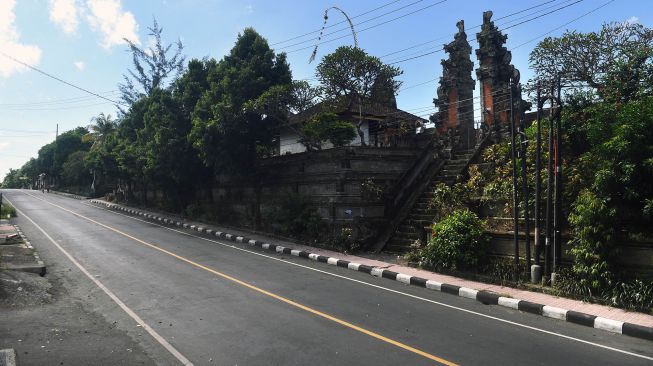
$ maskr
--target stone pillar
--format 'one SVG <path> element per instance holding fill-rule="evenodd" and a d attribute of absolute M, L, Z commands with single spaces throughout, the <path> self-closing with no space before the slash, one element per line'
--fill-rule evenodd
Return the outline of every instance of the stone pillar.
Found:
<path fill-rule="evenodd" d="M 471 76 L 473 68 L 473 64 L 470 57 L 472 49 L 467 40 L 467 36 L 464 30 L 464 23 L 462 20 L 457 23 L 458 31 L 451 43 L 444 45 L 444 49 L 449 55 L 448 60 L 442 60 L 443 74 L 440 79 L 437 91 L 437 98 L 434 102 L 438 108 L 438 113 L 432 116 L 431 120 L 438 126 L 439 132 L 443 133 L 450 129 L 458 129 L 460 136 L 460 143 L 465 145 L 469 142 L 473 145 L 475 138 L 474 127 L 473 92 L 475 83 Z"/>

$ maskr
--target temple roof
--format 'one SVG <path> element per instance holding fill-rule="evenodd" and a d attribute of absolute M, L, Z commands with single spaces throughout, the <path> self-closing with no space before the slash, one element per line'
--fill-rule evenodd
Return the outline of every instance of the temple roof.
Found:
<path fill-rule="evenodd" d="M 288 125 L 293 125 L 306 122 L 315 115 L 331 112 L 340 115 L 348 115 L 357 116 L 359 113 L 359 101 L 353 101 L 350 103 L 343 98 L 342 99 L 322 102 L 297 114 L 291 114 L 288 118 Z M 397 108 L 395 106 L 369 101 L 364 101 L 360 107 L 361 114 L 366 118 L 372 118 L 382 120 L 385 122 L 407 121 L 414 122 L 427 123 L 427 120 Z"/>

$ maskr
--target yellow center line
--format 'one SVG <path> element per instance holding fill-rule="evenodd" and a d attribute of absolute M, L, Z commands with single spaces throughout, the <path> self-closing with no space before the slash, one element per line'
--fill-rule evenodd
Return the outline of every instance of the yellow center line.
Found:
<path fill-rule="evenodd" d="M 457 366 L 457 364 L 405 344 L 386 337 L 346 321 L 273 293 L 255 286 L 231 276 L 198 263 L 153 244 L 147 242 L 117 229 L 102 223 L 46 200 L 25 192 L 23 193 L 41 201 L 70 213 L 78 217 L 98 225 L 135 241 L 141 244 L 166 254 L 191 265 L 250 289 L 280 301 L 297 308 L 334 322 L 364 334 L 429 359 L 448 366 Z"/>

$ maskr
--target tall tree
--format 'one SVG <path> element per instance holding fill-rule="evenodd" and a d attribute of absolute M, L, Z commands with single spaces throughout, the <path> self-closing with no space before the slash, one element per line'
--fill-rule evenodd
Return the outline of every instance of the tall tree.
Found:
<path fill-rule="evenodd" d="M 126 104 L 131 105 L 142 97 L 150 94 L 154 89 L 167 87 L 166 82 L 170 80 L 174 81 L 182 71 L 186 56 L 182 55 L 183 45 L 180 39 L 173 44 L 164 45 L 162 38 L 163 28 L 160 27 L 154 18 L 152 27 L 148 27 L 149 34 L 153 39 L 153 44 L 145 49 L 125 38 L 132 56 L 134 66 L 134 70 L 128 70 L 128 75 L 124 75 L 124 83 L 118 85 L 121 92 L 121 98 Z M 119 108 L 123 113 L 124 111 L 120 106 Z"/>
<path fill-rule="evenodd" d="M 277 126 L 277 121 L 259 110 L 246 108 L 264 93 L 275 86 L 290 85 L 292 78 L 285 54 L 275 54 L 269 46 L 267 41 L 251 28 L 246 28 L 239 36 L 233 48 L 208 74 L 209 88 L 195 107 L 193 114 L 193 126 L 190 138 L 205 164 L 217 172 L 244 173 L 250 171 L 255 159 L 271 148 L 273 139 L 273 128 Z"/>
<path fill-rule="evenodd" d="M 536 76 L 528 82 L 532 90 L 538 81 L 546 90 L 551 83 L 559 80 L 563 86 L 577 89 L 590 88 L 596 91 L 601 97 L 625 101 L 632 99 L 638 93 L 644 92 L 650 95 L 653 78 L 653 30 L 638 23 L 625 22 L 604 24 L 600 31 L 584 33 L 569 30 L 560 37 L 549 37 L 540 42 L 530 54 L 529 63 Z"/>
<path fill-rule="evenodd" d="M 91 141 L 94 147 L 102 144 L 105 139 L 115 130 L 117 126 L 117 122 L 112 119 L 111 115 L 106 115 L 103 113 L 101 113 L 97 116 L 92 118 L 91 121 L 92 122 L 88 127 L 90 132 L 83 137 L 83 141 Z"/>
<path fill-rule="evenodd" d="M 145 160 L 144 173 L 151 183 L 163 189 L 173 207 L 179 210 L 183 209 L 194 196 L 195 188 L 202 184 L 197 180 L 203 178 L 201 172 L 203 171 L 201 163 L 187 138 L 191 128 L 190 121 L 182 116 L 182 108 L 169 90 L 155 90 L 149 98 L 149 105 L 144 117 L 144 128 L 139 134 L 145 145 Z"/>

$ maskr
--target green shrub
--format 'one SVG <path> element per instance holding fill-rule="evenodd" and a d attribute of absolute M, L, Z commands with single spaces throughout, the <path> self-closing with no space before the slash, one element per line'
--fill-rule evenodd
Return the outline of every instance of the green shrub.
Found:
<path fill-rule="evenodd" d="M 422 261 L 433 266 L 454 269 L 475 267 L 479 262 L 486 252 L 489 241 L 485 233 L 485 226 L 483 221 L 479 219 L 476 214 L 468 210 L 459 210 L 444 218 L 433 226 L 432 231 L 432 236 L 428 244 L 421 253 Z"/>
<path fill-rule="evenodd" d="M 360 186 L 361 198 L 366 201 L 376 202 L 380 202 L 383 198 L 385 193 L 384 187 L 374 182 L 373 178 L 367 178 L 362 182 Z"/>
<path fill-rule="evenodd" d="M 608 300 L 611 305 L 619 307 L 642 311 L 649 312 L 653 311 L 653 282 L 636 279 L 631 281 L 618 283 L 614 286 L 604 295 L 604 299 Z"/>
<path fill-rule="evenodd" d="M 4 202 L 3 202 L 1 207 L 0 210 L 0 218 L 5 219 L 11 218 L 12 217 L 16 217 L 16 210 L 10 205 Z"/>
<path fill-rule="evenodd" d="M 267 209 L 263 213 L 263 217 L 266 224 L 273 231 L 281 234 L 304 239 L 315 240 L 319 240 L 326 229 L 326 224 L 305 196 L 297 194 L 288 194 L 279 198 Z"/>
<path fill-rule="evenodd" d="M 616 253 L 615 229 L 613 224 L 615 220 L 616 210 L 610 207 L 607 199 L 601 198 L 592 192 L 584 189 L 573 206 L 569 219 L 572 229 L 574 246 L 570 251 L 574 259 L 572 270 L 575 280 L 579 282 L 578 285 L 594 295 L 598 294 L 612 286 L 613 276 L 613 270 L 611 263 Z"/>
<path fill-rule="evenodd" d="M 449 215 L 459 210 L 462 210 L 469 201 L 471 192 L 469 188 L 466 185 L 459 183 L 449 186 L 444 183 L 438 183 L 435 187 L 428 205 L 429 209 L 432 209 L 436 211 L 436 219 Z"/>
<path fill-rule="evenodd" d="M 638 279 L 613 283 L 612 286 L 597 289 L 591 286 L 591 282 L 579 280 L 579 275 L 571 269 L 565 268 L 558 272 L 554 286 L 563 295 L 572 296 L 587 301 L 607 303 L 612 306 L 645 312 L 649 313 L 653 312 L 653 282 Z"/>
<path fill-rule="evenodd" d="M 309 148 L 321 149 L 323 143 L 329 141 L 335 146 L 343 146 L 352 141 L 356 135 L 356 130 L 354 125 L 350 122 L 340 120 L 338 116 L 334 113 L 325 113 L 312 117 L 300 130 L 302 136 L 302 143 Z"/>
<path fill-rule="evenodd" d="M 564 268 L 557 272 L 555 281 L 553 287 L 558 290 L 564 295 L 570 295 L 585 300 L 589 300 L 592 296 L 592 288 L 589 286 L 587 281 L 579 281 L 575 272 L 568 268 Z"/>

